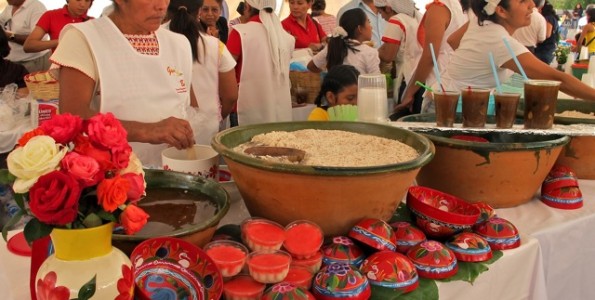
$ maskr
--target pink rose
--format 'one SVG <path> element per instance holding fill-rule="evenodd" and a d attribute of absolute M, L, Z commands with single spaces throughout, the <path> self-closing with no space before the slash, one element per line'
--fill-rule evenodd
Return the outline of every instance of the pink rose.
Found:
<path fill-rule="evenodd" d="M 111 159 L 111 154 L 109 150 L 101 149 L 94 146 L 90 141 L 88 137 L 80 135 L 75 140 L 75 145 L 74 152 L 87 156 L 91 157 L 96 160 L 99 164 L 101 172 L 114 169 L 114 166 Z"/>
<path fill-rule="evenodd" d="M 76 179 L 80 182 L 83 187 L 87 187 L 92 186 L 98 183 L 103 177 L 103 172 L 100 172 L 100 168 L 99 164 L 96 160 L 91 157 L 79 154 L 75 152 L 70 152 L 61 160 L 61 166 L 63 170 L 70 174 Z"/>
<path fill-rule="evenodd" d="M 127 193 L 127 197 L 129 201 L 136 201 L 140 199 L 145 193 L 145 183 L 142 174 L 131 173 L 127 173 L 120 176 L 126 179 L 130 182 L 130 188 Z"/>
<path fill-rule="evenodd" d="M 65 114 L 60 114 L 42 123 L 40 127 L 45 133 L 53 138 L 57 143 L 65 145 L 74 140 L 76 136 L 80 134 L 82 129 L 82 125 L 83 121 L 80 117 L 72 115 L 68 113 L 63 113 Z"/>
<path fill-rule="evenodd" d="M 121 147 L 111 149 L 112 158 L 112 162 L 115 167 L 115 168 L 119 170 L 124 169 L 128 166 L 132 149 L 127 143 L 126 145 L 125 145 Z"/>
<path fill-rule="evenodd" d="M 126 234 L 131 235 L 141 230 L 143 226 L 147 223 L 149 216 L 144 210 L 135 205 L 128 205 L 125 209 L 120 216 L 120 222 L 124 229 Z"/>
<path fill-rule="evenodd" d="M 119 148 L 127 144 L 127 132 L 121 124 L 112 113 L 108 113 L 104 114 L 98 114 L 89 119 L 87 123 L 86 131 L 92 143 L 107 149 Z"/>

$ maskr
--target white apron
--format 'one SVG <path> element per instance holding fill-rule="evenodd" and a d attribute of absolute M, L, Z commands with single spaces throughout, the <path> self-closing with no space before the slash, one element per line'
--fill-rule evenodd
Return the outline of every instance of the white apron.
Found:
<path fill-rule="evenodd" d="M 239 125 L 246 125 L 258 123 L 278 122 L 291 121 L 292 119 L 289 72 L 289 65 L 284 67 L 283 75 L 275 75 L 268 45 L 267 33 L 262 23 L 252 22 L 244 24 L 239 24 L 234 27 L 241 36 L 242 54 L 242 68 L 240 80 L 237 107 Z M 294 42 L 288 34 L 286 41 L 293 48 Z"/>
<path fill-rule="evenodd" d="M 145 122 L 156 122 L 169 117 L 186 118 L 186 110 L 190 103 L 189 92 L 190 88 L 192 59 L 189 43 L 185 37 L 161 28 L 155 32 L 159 43 L 159 55 L 153 56 L 138 53 L 108 17 L 104 17 L 94 20 L 73 25 L 84 34 L 90 46 L 98 70 L 100 97 L 99 112 L 112 112 L 118 119 Z M 135 142 L 130 144 L 145 167 L 161 167 L 161 151 L 169 146 L 165 144 L 155 145 Z"/>

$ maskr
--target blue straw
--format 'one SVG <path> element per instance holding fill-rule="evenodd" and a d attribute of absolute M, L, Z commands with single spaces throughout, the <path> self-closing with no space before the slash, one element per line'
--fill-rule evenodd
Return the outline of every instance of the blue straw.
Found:
<path fill-rule="evenodd" d="M 496 88 L 498 93 L 502 93 L 501 87 L 494 60 L 492 52 L 489 52 L 489 58 L 493 73 L 496 84 Z"/>
<path fill-rule="evenodd" d="M 433 62 L 433 66 L 436 78 L 442 92 L 444 92 L 444 89 L 442 84 L 441 81 L 440 73 L 438 67 L 437 61 L 432 43 L 429 44 L 429 45 Z"/>
<path fill-rule="evenodd" d="M 521 74 L 525 80 L 528 80 L 528 78 L 516 56 L 513 51 L 506 37 L 503 37 L 503 39 L 504 43 L 518 68 L 521 73 Z"/>

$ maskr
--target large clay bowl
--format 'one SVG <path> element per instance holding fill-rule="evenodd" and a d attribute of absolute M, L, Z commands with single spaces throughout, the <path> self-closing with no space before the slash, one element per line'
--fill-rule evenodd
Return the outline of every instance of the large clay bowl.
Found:
<path fill-rule="evenodd" d="M 417 179 L 418 184 L 451 194 L 469 202 L 484 202 L 496 208 L 516 206 L 531 200 L 557 159 L 564 145 L 569 142 L 569 137 L 557 135 L 538 135 L 523 133 L 490 132 L 476 135 L 487 139 L 489 143 L 475 142 L 449 138 L 454 135 L 460 135 L 461 131 L 447 130 L 433 130 L 423 132 L 435 144 L 436 152 L 434 159 L 420 170 Z"/>
<path fill-rule="evenodd" d="M 301 122 L 271 123 L 236 127 L 217 133 L 212 142 L 213 148 L 221 154 L 227 163 L 248 210 L 252 216 L 268 218 L 285 226 L 294 221 L 303 219 L 315 222 L 322 228 L 326 236 L 346 235 L 357 222 L 364 218 L 389 219 L 414 180 L 420 168 L 431 160 L 434 150 L 432 143 L 426 138 L 409 130 L 379 124 L 355 122 L 312 122 Z M 293 131 L 303 129 L 341 130 L 398 140 L 415 148 L 420 155 L 415 159 L 402 163 L 370 167 L 323 167 L 289 164 L 267 161 L 236 152 L 233 148 L 248 141 L 255 135 L 275 131 Z"/>
<path fill-rule="evenodd" d="M 176 237 L 201 247 L 210 241 L 220 221 L 230 208 L 230 198 L 223 186 L 217 182 L 193 175 L 171 171 L 148 169 L 144 171 L 147 185 L 147 197 L 140 200 L 139 205 L 149 213 L 149 223 L 140 231 L 134 235 L 113 234 L 113 245 L 128 254 L 141 242 L 147 239 L 161 236 Z"/>

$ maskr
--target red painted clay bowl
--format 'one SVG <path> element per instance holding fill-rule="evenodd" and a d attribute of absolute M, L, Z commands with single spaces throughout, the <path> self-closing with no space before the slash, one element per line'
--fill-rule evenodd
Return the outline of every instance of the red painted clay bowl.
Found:
<path fill-rule="evenodd" d="M 521 243 L 520 236 L 516 227 L 509 221 L 503 218 L 498 217 L 494 217 L 484 222 L 474 226 L 473 231 L 486 239 L 493 250 L 500 250 L 511 249 L 519 247 Z"/>
<path fill-rule="evenodd" d="M 463 232 L 454 236 L 448 241 L 445 244 L 449 249 L 453 251 L 456 257 L 459 261 L 472 262 L 477 262 L 489 260 L 493 255 L 490 246 L 486 239 L 477 234 L 470 232 Z"/>
<path fill-rule="evenodd" d="M 329 244 L 323 247 L 322 251 L 323 255 L 323 265 L 329 265 L 333 263 L 349 264 L 357 268 L 359 268 L 365 257 L 363 250 L 352 241 L 349 237 L 343 236 L 337 236 L 332 238 L 332 242 Z"/>
<path fill-rule="evenodd" d="M 432 240 L 428 240 L 413 247 L 408 251 L 407 256 L 414 264 L 420 277 L 432 279 L 444 279 L 455 275 L 458 271 L 458 262 L 454 253 L 449 249 L 445 247 L 442 243 Z"/>
<path fill-rule="evenodd" d="M 365 218 L 358 222 L 349 232 L 349 237 L 377 250 L 387 250 L 396 251 L 396 237 L 391 226 L 383 220 L 371 218 Z"/>
<path fill-rule="evenodd" d="M 570 167 L 558 164 L 556 164 L 550 171 L 544 181 L 542 185 L 542 193 L 566 187 L 578 187 L 578 182 L 576 174 Z"/>
<path fill-rule="evenodd" d="M 296 286 L 292 284 L 286 282 L 282 282 L 273 285 L 266 290 L 261 300 L 298 300 L 296 299 L 305 300 L 315 300 L 314 296 L 305 288 Z"/>
<path fill-rule="evenodd" d="M 412 212 L 416 217 L 416 223 L 425 234 L 432 237 L 447 237 L 469 228 L 474 225 L 479 217 L 480 213 L 479 209 L 473 205 L 462 200 L 456 197 L 430 188 L 419 186 L 414 186 L 409 189 L 407 197 L 407 205 Z"/>
<path fill-rule="evenodd" d="M 332 300 L 336 299 L 347 300 L 365 300 L 370 298 L 371 294 L 371 288 L 366 276 L 362 275 L 358 269 L 350 265 L 344 264 L 332 264 L 322 268 L 316 275 L 312 286 L 313 295 L 319 300 Z"/>
<path fill-rule="evenodd" d="M 397 247 L 396 251 L 405 254 L 412 247 L 426 240 L 425 234 L 419 229 L 411 224 L 407 222 L 395 222 L 390 224 L 394 231 L 397 241 Z"/>
<path fill-rule="evenodd" d="M 302 219 L 313 221 L 321 227 L 326 236 L 346 235 L 357 222 L 365 217 L 385 220 L 389 219 L 412 183 L 420 168 L 432 159 L 434 148 L 427 138 L 408 130 L 381 124 L 357 122 L 309 122 L 268 123 L 234 127 L 218 133 L 212 141 L 213 148 L 222 155 L 230 170 L 248 210 L 252 216 L 263 217 L 277 222 L 285 226 L 294 221 Z M 251 140 L 252 136 L 273 131 L 293 131 L 303 129 L 340 130 L 383 137 L 398 140 L 415 148 L 420 155 L 415 159 L 401 163 L 371 167 L 319 167 L 267 161 L 234 151 L 234 147 Z"/>
<path fill-rule="evenodd" d="M 423 132 L 434 144 L 436 148 L 436 154 L 432 161 L 421 169 L 417 177 L 418 184 L 436 189 L 458 197 L 468 202 L 484 202 L 495 208 L 512 207 L 530 201 L 539 189 L 543 181 L 556 161 L 564 145 L 568 143 L 570 137 L 557 135 L 542 135 L 526 133 L 489 132 L 478 135 L 488 140 L 489 143 L 467 141 L 449 138 L 461 133 L 453 130 L 433 130 Z"/>
<path fill-rule="evenodd" d="M 415 267 L 409 258 L 400 253 L 389 251 L 381 251 L 373 254 L 365 259 L 360 269 L 367 278 L 370 284 L 381 288 L 385 288 L 393 290 L 397 290 L 406 293 L 411 292 L 417 288 L 419 284 L 419 278 Z"/>

